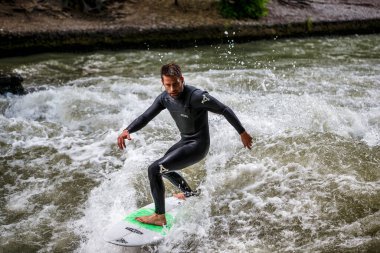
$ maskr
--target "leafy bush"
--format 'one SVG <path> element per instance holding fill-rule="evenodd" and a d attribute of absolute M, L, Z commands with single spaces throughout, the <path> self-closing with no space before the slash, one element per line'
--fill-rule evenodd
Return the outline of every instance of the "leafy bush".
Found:
<path fill-rule="evenodd" d="M 227 18 L 234 18 L 238 19 L 243 18 L 252 18 L 257 19 L 266 15 L 268 11 L 266 7 L 268 0 L 220 0 L 220 11 L 222 15 Z"/>

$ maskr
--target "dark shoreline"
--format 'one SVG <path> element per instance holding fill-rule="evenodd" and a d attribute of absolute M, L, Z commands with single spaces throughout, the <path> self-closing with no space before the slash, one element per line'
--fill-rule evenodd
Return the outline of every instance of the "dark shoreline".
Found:
<path fill-rule="evenodd" d="M 317 36 L 364 34 L 380 33 L 380 19 L 338 21 L 320 21 L 314 22 L 310 20 L 285 24 L 275 24 L 271 25 L 263 24 L 248 24 L 210 25 L 182 28 L 147 28 L 127 27 L 94 29 L 39 32 L 10 32 L 0 31 L 0 58 L 16 56 L 22 56 L 39 53 L 52 52 L 69 52 L 123 49 L 171 48 L 190 47 L 196 45 L 201 45 L 213 43 L 225 43 L 231 40 L 238 42 L 245 42 L 254 40 L 278 38 Z"/>

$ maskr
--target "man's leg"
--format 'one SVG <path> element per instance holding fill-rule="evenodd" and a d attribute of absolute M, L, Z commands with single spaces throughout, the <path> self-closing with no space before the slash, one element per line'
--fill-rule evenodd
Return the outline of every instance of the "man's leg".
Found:
<path fill-rule="evenodd" d="M 165 213 L 165 188 L 162 176 L 175 170 L 179 170 L 189 166 L 201 160 L 206 154 L 208 150 L 208 145 L 194 145 L 198 143 L 190 141 L 182 143 L 180 142 L 176 144 L 166 153 L 164 157 L 154 162 L 148 169 L 148 173 L 152 195 L 155 205 L 156 213 L 151 216 L 147 216 L 136 218 L 141 222 L 158 225 L 166 224 L 164 213 Z M 185 189 L 191 189 L 179 174 L 176 173 L 169 176 L 176 184 L 178 183 Z"/>
<path fill-rule="evenodd" d="M 163 177 L 170 181 L 173 185 L 177 187 L 181 190 L 183 194 L 183 198 L 197 195 L 199 194 L 195 191 L 193 191 L 183 177 L 178 173 L 174 171 L 170 171 L 164 174 L 163 173 Z"/>
<path fill-rule="evenodd" d="M 161 226 L 166 225 L 165 210 L 165 188 L 164 183 L 162 179 L 162 167 L 158 163 L 159 159 L 149 166 L 148 171 L 148 175 L 150 183 L 151 193 L 154 200 L 155 206 L 155 214 L 147 216 L 138 217 L 135 219 L 143 223 L 151 224 Z"/>

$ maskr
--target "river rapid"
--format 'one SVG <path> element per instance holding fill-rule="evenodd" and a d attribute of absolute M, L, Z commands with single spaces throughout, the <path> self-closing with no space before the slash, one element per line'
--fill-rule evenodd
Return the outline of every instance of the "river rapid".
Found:
<path fill-rule="evenodd" d="M 271 40 L 239 44 L 213 45 L 171 50 L 155 49 L 69 54 L 45 54 L 14 58 L 0 59 L 0 68 L 13 70 L 23 75 L 25 88 L 35 91 L 24 96 L 6 95 L 0 97 L 0 252 L 306 252 L 379 252 L 380 240 L 380 35 Z M 162 90 L 159 73 L 161 64 L 174 61 L 182 66 L 186 83 L 206 90 L 233 109 L 246 129 L 254 138 L 253 150 L 243 149 L 239 136 L 221 115 L 209 114 L 211 138 L 210 152 L 203 161 L 181 171 L 192 187 L 201 189 L 202 196 L 188 199 L 174 227 L 163 242 L 156 246 L 129 249 L 107 244 L 102 238 L 105 228 L 120 219 L 129 211 L 151 202 L 146 168 L 179 139 L 179 133 L 168 112 L 164 111 L 140 131 L 134 134 L 125 151 L 118 150 L 116 142 L 118 134 L 148 107 Z M 177 190 L 166 182 L 168 196 Z"/>

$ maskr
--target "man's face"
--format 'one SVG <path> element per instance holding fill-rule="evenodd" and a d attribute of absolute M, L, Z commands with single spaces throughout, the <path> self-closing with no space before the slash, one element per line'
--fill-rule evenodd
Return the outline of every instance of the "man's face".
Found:
<path fill-rule="evenodd" d="M 163 85 L 164 86 L 166 91 L 171 97 L 176 98 L 178 97 L 183 90 L 184 86 L 184 78 L 182 77 L 178 78 L 178 77 L 171 76 L 167 76 L 163 75 L 162 77 L 162 81 Z"/>

